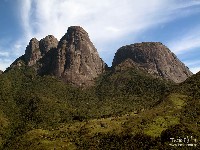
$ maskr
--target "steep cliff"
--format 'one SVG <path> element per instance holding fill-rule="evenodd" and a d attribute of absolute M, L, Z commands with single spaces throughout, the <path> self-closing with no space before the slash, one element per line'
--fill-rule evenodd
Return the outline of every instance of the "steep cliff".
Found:
<path fill-rule="evenodd" d="M 112 64 L 113 68 L 120 69 L 124 69 L 132 67 L 136 67 L 147 71 L 147 72 L 156 76 L 162 77 L 162 78 L 174 81 L 174 82 L 178 83 L 182 82 L 192 75 L 192 74 L 188 68 L 165 46 L 161 43 L 157 42 L 141 42 L 143 43 L 138 43 L 125 46 L 121 47 L 116 53 Z"/>
<path fill-rule="evenodd" d="M 66 82 L 71 83 L 78 86 L 87 86 L 92 85 L 95 78 L 99 75 L 105 71 L 107 65 L 103 61 L 100 57 L 96 49 L 93 44 L 90 40 L 88 34 L 82 27 L 78 26 L 73 26 L 68 28 L 67 33 L 63 36 L 59 42 L 52 34 L 39 41 L 35 38 L 31 39 L 27 47 L 26 46 L 25 54 L 20 57 L 13 63 L 12 63 L 10 68 L 16 67 L 27 66 L 33 66 L 39 75 L 54 75 L 60 78 Z"/>
<path fill-rule="evenodd" d="M 82 27 L 76 26 L 71 26 L 73 27 L 69 27 L 67 32 L 61 39 L 58 45 L 57 52 L 57 57 L 55 63 L 55 68 L 53 74 L 62 78 L 66 81 L 70 82 L 77 85 L 90 85 L 92 82 L 94 78 L 98 77 L 98 75 L 104 72 L 106 65 L 101 58 L 100 58 L 98 53 L 92 42 L 91 42 L 87 33 Z"/>

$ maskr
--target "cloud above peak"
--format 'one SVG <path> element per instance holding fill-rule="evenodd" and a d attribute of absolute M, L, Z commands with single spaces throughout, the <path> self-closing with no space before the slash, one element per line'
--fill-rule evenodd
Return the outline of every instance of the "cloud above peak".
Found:
<path fill-rule="evenodd" d="M 120 38 L 128 34 L 132 33 L 136 35 L 141 31 L 145 30 L 155 25 L 157 25 L 170 20 L 178 16 L 171 14 L 178 9 L 185 8 L 195 5 L 200 4 L 192 0 L 190 4 L 186 0 L 179 4 L 177 1 L 159 0 L 152 0 L 148 1 L 144 0 L 136 1 L 138 0 L 125 0 L 121 1 L 113 0 L 103 0 L 99 1 L 89 0 L 23 0 L 22 7 L 21 16 L 23 25 L 27 38 L 36 37 L 40 39 L 47 35 L 52 34 L 59 39 L 66 33 L 67 27 L 73 25 L 80 25 L 88 31 L 90 36 L 95 43 L 101 44 L 110 40 L 115 40 Z"/>
<path fill-rule="evenodd" d="M 195 48 L 196 48 L 200 47 L 200 25 L 199 25 L 195 27 L 192 28 L 194 29 L 191 29 L 184 33 L 185 34 L 178 37 L 175 38 L 177 39 L 172 39 L 172 41 L 170 41 L 168 45 L 169 45 L 169 46 L 174 52 L 178 54 L 182 54 L 191 50 Z"/>
<path fill-rule="evenodd" d="M 58 40 L 66 33 L 69 26 L 81 26 L 88 32 L 92 42 L 93 42 L 100 54 L 106 63 L 111 64 L 112 59 L 117 49 L 125 44 L 132 44 L 128 42 L 140 42 L 140 37 L 145 37 L 148 30 L 159 27 L 164 26 L 168 23 L 172 22 L 178 18 L 183 18 L 192 14 L 200 12 L 199 5 L 200 7 L 200 1 L 196 0 L 147 0 L 121 0 L 103 0 L 99 1 L 89 0 L 17 0 L 18 7 L 15 7 L 16 11 L 20 19 L 18 23 L 21 24 L 23 31 L 16 40 L 12 42 L 13 47 L 4 47 L 4 52 L 5 50 L 10 53 L 1 53 L 1 55 L 8 55 L 13 60 L 23 54 L 27 44 L 28 44 L 30 39 L 34 37 L 39 40 L 49 35 L 54 35 Z M 174 46 L 172 42 L 170 44 L 179 51 L 182 51 L 182 47 L 179 48 Z M 198 43 L 198 37 L 196 36 L 191 38 L 191 44 L 194 38 Z M 181 42 L 185 44 L 184 38 Z M 154 38 L 148 38 L 149 41 Z M 169 41 L 165 42 L 169 44 Z M 11 64 L 7 64 L 8 67 Z"/>

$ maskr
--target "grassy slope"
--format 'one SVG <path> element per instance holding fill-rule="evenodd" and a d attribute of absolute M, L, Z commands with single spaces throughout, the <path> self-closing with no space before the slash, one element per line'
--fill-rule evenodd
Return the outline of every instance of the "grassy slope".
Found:
<path fill-rule="evenodd" d="M 90 89 L 84 90 L 73 88 L 51 77 L 40 77 L 36 76 L 33 69 L 12 70 L 4 75 L 0 76 L 1 80 L 1 104 L 0 121 L 2 134 L 1 142 L 5 149 L 24 149 L 28 147 L 28 149 L 51 149 L 55 148 L 62 149 L 109 149 L 112 147 L 116 149 L 123 149 L 158 148 L 163 141 L 162 149 L 171 148 L 168 146 L 169 140 L 165 137 L 174 136 L 181 136 L 183 130 L 195 136 L 199 136 L 199 131 L 198 120 L 199 114 L 196 110 L 200 108 L 197 94 L 192 93 L 193 86 L 189 78 L 188 80 L 170 94 L 171 84 L 147 75 L 143 72 L 136 70 L 128 70 L 123 72 L 108 72 L 100 77 L 97 81 L 96 86 Z M 199 82 L 191 77 L 193 84 L 198 87 Z M 197 88 L 196 93 L 200 90 Z M 174 131 L 177 131 L 176 135 Z"/>

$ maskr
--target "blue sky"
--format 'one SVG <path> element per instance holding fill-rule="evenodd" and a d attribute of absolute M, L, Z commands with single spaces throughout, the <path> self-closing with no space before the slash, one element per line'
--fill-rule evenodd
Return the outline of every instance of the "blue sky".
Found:
<path fill-rule="evenodd" d="M 91 39 L 98 51 L 100 55 L 107 64 L 111 65 L 114 55 L 118 48 L 124 45 L 147 41 L 154 42 L 161 42 L 177 55 L 179 59 L 187 65 L 193 73 L 200 71 L 200 0 L 103 0 L 99 1 L 93 0 L 15 0 L 0 0 L 0 70 L 4 70 L 17 58 L 23 54 L 27 45 L 31 38 L 35 37 L 39 40 L 48 35 L 54 35 L 58 40 L 66 33 L 68 26 L 78 25 L 83 27 L 88 32 Z"/>

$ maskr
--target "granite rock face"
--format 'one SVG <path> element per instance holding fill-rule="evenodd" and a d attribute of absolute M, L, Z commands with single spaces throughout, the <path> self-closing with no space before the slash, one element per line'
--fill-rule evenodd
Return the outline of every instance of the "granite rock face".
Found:
<path fill-rule="evenodd" d="M 39 75 L 51 75 L 54 68 L 53 67 L 53 63 L 56 57 L 56 50 L 58 45 L 58 41 L 53 35 L 49 35 L 44 38 L 40 40 L 39 45 L 40 50 L 41 54 L 41 60 L 40 58 L 37 62 L 38 72 Z"/>
<path fill-rule="evenodd" d="M 29 43 L 29 44 L 26 48 L 24 57 L 25 61 L 25 62 L 28 66 L 32 66 L 36 64 L 36 63 L 41 57 L 41 52 L 39 46 L 39 42 L 36 38 L 32 38 Z"/>
<path fill-rule="evenodd" d="M 41 52 L 42 57 L 43 56 L 49 52 L 51 50 L 57 48 L 58 42 L 58 41 L 53 35 L 49 35 L 44 38 L 45 39 L 40 40 L 39 45 L 40 50 Z"/>
<path fill-rule="evenodd" d="M 106 65 L 100 57 L 96 49 L 93 44 L 90 40 L 88 34 L 82 27 L 76 26 L 73 26 L 69 27 L 67 32 L 61 39 L 58 45 L 57 52 L 57 57 L 55 62 L 54 63 L 55 68 L 53 72 L 54 75 L 60 77 L 66 81 L 74 84 L 79 86 L 90 85 L 91 85 L 94 79 L 95 78 L 99 75 L 105 71 Z"/>
<path fill-rule="evenodd" d="M 107 68 L 107 66 L 100 57 L 96 49 L 90 39 L 87 32 L 83 28 L 79 26 L 72 26 L 68 28 L 67 33 L 63 36 L 59 42 L 52 34 L 39 41 L 35 38 L 31 39 L 27 47 L 26 46 L 25 54 L 18 58 L 11 64 L 10 69 L 15 68 L 13 67 L 29 66 L 33 67 L 37 71 L 38 75 L 51 75 L 56 76 L 60 78 L 64 81 L 72 84 L 78 86 L 89 86 L 93 84 L 94 79 L 104 72 Z M 144 70 L 153 75 L 179 83 L 183 81 L 192 75 L 192 74 L 186 66 L 165 46 L 161 43 L 155 42 L 146 42 L 142 43 L 138 43 L 121 47 L 116 53 L 113 62 L 112 67 L 116 70 L 123 70 L 129 68 L 135 67 Z"/>
<path fill-rule="evenodd" d="M 66 82 L 71 83 L 77 86 L 88 86 L 92 85 L 95 78 L 99 75 L 104 72 L 107 66 L 99 56 L 97 51 L 92 42 L 91 42 L 87 33 L 82 27 L 78 26 L 69 27 L 67 33 L 63 36 L 59 42 L 54 36 L 50 35 L 39 41 L 35 38 L 31 39 L 28 46 L 26 47 L 25 54 L 20 57 L 12 64 L 11 64 L 10 68 L 16 67 L 20 67 L 24 65 L 31 66 L 35 68 L 39 75 L 52 75 L 56 76 L 60 78 Z"/>
<path fill-rule="evenodd" d="M 58 44 L 58 40 L 52 35 L 49 35 L 39 41 L 35 38 L 32 38 L 29 43 L 27 47 L 26 46 L 25 54 L 20 57 L 13 62 L 10 67 L 11 68 L 25 66 L 30 66 L 34 68 L 40 76 L 41 75 L 46 75 L 51 73 L 53 69 L 52 68 L 52 62 L 55 56 L 56 49 Z"/>
<path fill-rule="evenodd" d="M 145 70 L 149 73 L 153 75 L 161 77 L 168 80 L 175 81 L 173 82 L 178 83 L 182 82 L 192 75 L 192 73 L 168 48 L 161 43 L 157 42 L 144 42 L 142 43 L 138 43 L 125 46 L 122 47 L 117 51 L 113 60 L 112 67 L 117 69 L 121 69 L 122 70 L 127 68 L 136 67 Z"/>

